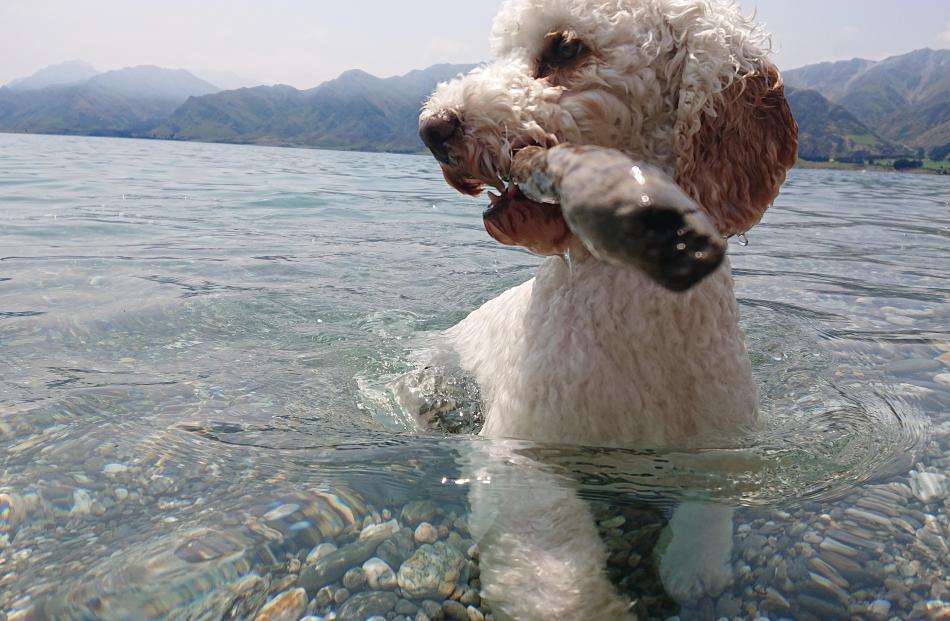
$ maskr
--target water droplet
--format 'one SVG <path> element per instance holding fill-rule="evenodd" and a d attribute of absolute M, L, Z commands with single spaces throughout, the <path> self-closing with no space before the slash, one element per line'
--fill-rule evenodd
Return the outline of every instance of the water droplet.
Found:
<path fill-rule="evenodd" d="M 568 268 L 568 274 L 570 279 L 573 280 L 574 272 L 574 261 L 570 249 L 569 249 L 563 254 L 563 258 Z"/>
<path fill-rule="evenodd" d="M 640 185 L 644 185 L 646 182 L 645 177 L 640 167 L 635 165 L 631 169 L 631 174 Z"/>

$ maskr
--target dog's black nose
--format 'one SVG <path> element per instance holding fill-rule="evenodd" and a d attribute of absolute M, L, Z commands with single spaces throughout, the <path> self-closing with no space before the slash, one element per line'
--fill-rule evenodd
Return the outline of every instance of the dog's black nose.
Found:
<path fill-rule="evenodd" d="M 461 122 L 457 115 L 451 112 L 443 112 L 437 115 L 421 119 L 419 133 L 422 141 L 434 155 L 437 160 L 443 163 L 449 163 L 448 143 L 455 137 L 461 133 Z"/>

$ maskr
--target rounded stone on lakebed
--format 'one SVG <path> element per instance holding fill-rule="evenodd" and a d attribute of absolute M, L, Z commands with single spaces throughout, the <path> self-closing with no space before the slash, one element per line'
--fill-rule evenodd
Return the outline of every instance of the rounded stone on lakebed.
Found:
<path fill-rule="evenodd" d="M 366 576 L 369 587 L 374 590 L 386 590 L 395 589 L 398 585 L 396 576 L 394 570 L 384 561 L 377 557 L 373 557 L 364 562 L 362 569 Z"/>
<path fill-rule="evenodd" d="M 424 544 L 400 567 L 397 577 L 399 587 L 409 596 L 415 598 L 447 598 L 455 589 L 465 564 L 465 559 L 459 551 L 445 542 L 438 542 L 434 544 Z"/>
<path fill-rule="evenodd" d="M 360 590 L 367 584 L 368 580 L 366 573 L 361 567 L 355 567 L 346 571 L 342 579 L 342 583 L 345 588 L 354 591 Z"/>
<path fill-rule="evenodd" d="M 325 542 L 314 547 L 308 554 L 306 558 L 306 563 L 311 565 L 316 563 L 320 559 L 328 555 L 333 552 L 336 552 L 338 548 L 335 544 L 329 542 Z"/>
<path fill-rule="evenodd" d="M 401 509 L 400 516 L 403 522 L 411 526 L 415 526 L 423 522 L 430 522 L 434 520 L 438 513 L 439 509 L 435 502 L 428 500 L 417 500 L 408 503 Z"/>
<path fill-rule="evenodd" d="M 421 522 L 414 531 L 414 540 L 420 544 L 431 544 L 436 542 L 439 538 L 438 530 L 432 525 L 427 522 Z"/>
<path fill-rule="evenodd" d="M 255 621 L 297 621 L 305 613 L 308 602 L 306 591 L 300 587 L 280 594 L 264 606 L 255 618 Z"/>
<path fill-rule="evenodd" d="M 336 617 L 337 621 L 363 621 L 368 618 L 376 616 L 384 616 L 395 608 L 398 598 L 392 592 L 366 592 L 351 596 L 339 610 Z"/>

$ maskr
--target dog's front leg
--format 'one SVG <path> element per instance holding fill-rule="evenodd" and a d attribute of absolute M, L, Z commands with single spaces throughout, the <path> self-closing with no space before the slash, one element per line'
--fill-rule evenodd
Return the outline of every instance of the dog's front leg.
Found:
<path fill-rule="evenodd" d="M 701 501 L 683 501 L 675 510 L 668 526 L 668 533 L 672 537 L 660 558 L 660 574 L 665 589 L 679 604 L 693 604 L 704 595 L 718 596 L 732 582 L 733 577 L 730 564 L 733 540 L 733 508 L 725 505 Z"/>
<path fill-rule="evenodd" d="M 588 621 L 592 620 L 633 621 L 630 602 L 616 591 L 606 573 L 607 551 L 599 535 L 588 503 L 578 496 L 573 479 L 519 453 L 517 444 L 503 441 L 473 443 L 466 468 L 472 479 L 470 529 L 479 546 L 481 597 L 490 604 L 498 619 L 518 621 Z"/>

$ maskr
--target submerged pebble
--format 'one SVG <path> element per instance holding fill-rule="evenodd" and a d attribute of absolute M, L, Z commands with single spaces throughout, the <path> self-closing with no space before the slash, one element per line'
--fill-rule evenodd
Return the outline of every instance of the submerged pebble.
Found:
<path fill-rule="evenodd" d="M 108 475 L 113 475 L 122 474 L 128 471 L 130 469 L 127 465 L 119 463 L 111 463 L 103 465 L 102 472 Z"/>
<path fill-rule="evenodd" d="M 910 486 L 914 496 L 922 502 L 929 503 L 936 500 L 940 500 L 947 496 L 950 489 L 950 479 L 947 475 L 929 472 L 919 472 L 915 470 L 911 472 Z"/>
<path fill-rule="evenodd" d="M 414 527 L 423 522 L 433 522 L 438 513 L 439 509 L 435 502 L 428 500 L 415 500 L 407 503 L 400 512 L 400 516 L 403 522 L 410 526 Z"/>
<path fill-rule="evenodd" d="M 337 551 L 337 547 L 334 543 L 326 542 L 318 545 L 311 549 L 306 558 L 306 564 L 315 564 L 317 561 L 333 552 Z"/>
<path fill-rule="evenodd" d="M 265 605 L 255 618 L 255 621 L 297 621 L 304 613 L 306 609 L 308 601 L 306 593 L 303 589 L 298 588 L 293 590 L 282 593 Z"/>
<path fill-rule="evenodd" d="M 372 523 L 364 527 L 360 533 L 359 537 L 360 541 L 364 541 L 372 539 L 383 539 L 393 535 L 400 530 L 400 525 L 395 519 L 390 521 L 384 522 L 378 524 Z"/>
<path fill-rule="evenodd" d="M 275 521 L 283 519 L 297 512 L 300 508 L 299 504 L 288 503 L 279 506 L 268 512 L 262 516 L 265 521 Z"/>
<path fill-rule="evenodd" d="M 414 538 L 416 542 L 421 544 L 430 543 L 428 544 L 435 543 L 439 538 L 439 534 L 437 528 L 426 522 L 421 522 L 414 531 Z"/>
<path fill-rule="evenodd" d="M 24 503 L 20 497 L 14 494 L 4 493 L 0 493 L 0 544 L 2 544 L 4 539 L 11 537 L 15 529 L 25 516 Z"/>
<path fill-rule="evenodd" d="M 357 591 L 362 589 L 367 584 L 368 580 L 365 570 L 361 567 L 355 567 L 346 571 L 342 579 L 342 583 L 345 588 L 351 591 Z"/>
<path fill-rule="evenodd" d="M 397 577 L 399 587 L 408 595 L 415 598 L 446 598 L 454 591 L 466 561 L 458 550 L 443 541 L 432 544 L 424 544 L 400 567 Z"/>
<path fill-rule="evenodd" d="M 442 605 L 442 613 L 446 619 L 454 621 L 468 621 L 469 619 L 467 608 L 463 605 L 456 601 L 450 600 L 445 600 Z"/>
<path fill-rule="evenodd" d="M 372 555 L 379 543 L 376 539 L 370 539 L 345 545 L 321 558 L 316 563 L 305 565 L 298 576 L 298 584 L 310 593 L 315 593 L 324 587 L 342 579 L 345 573 L 352 568 L 359 567 Z"/>
<path fill-rule="evenodd" d="M 887 619 L 890 613 L 892 607 L 890 601 L 878 599 L 874 601 L 867 609 L 867 614 L 871 619 L 880 620 Z"/>
<path fill-rule="evenodd" d="M 414 553 L 416 546 L 414 542 L 412 530 L 404 528 L 381 544 L 376 550 L 376 554 L 393 568 L 397 568 Z"/>
<path fill-rule="evenodd" d="M 70 510 L 70 514 L 75 515 L 87 515 L 92 511 L 93 500 L 89 492 L 83 489 L 76 489 L 73 494 L 73 505 Z"/>
<path fill-rule="evenodd" d="M 371 589 L 378 590 L 387 590 L 394 589 L 398 586 L 396 576 L 394 571 L 386 562 L 379 558 L 374 557 L 364 562 L 362 569 L 366 575 L 368 584 Z"/>
<path fill-rule="evenodd" d="M 392 592 L 367 592 L 352 596 L 341 606 L 336 616 L 337 621 L 364 621 L 368 618 L 375 616 L 384 616 L 395 608 L 398 598 Z"/>

